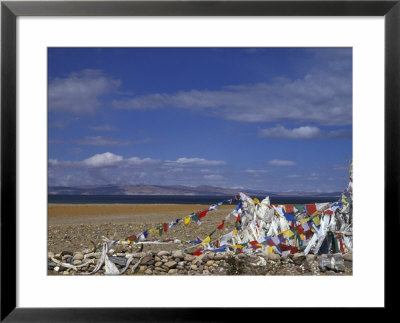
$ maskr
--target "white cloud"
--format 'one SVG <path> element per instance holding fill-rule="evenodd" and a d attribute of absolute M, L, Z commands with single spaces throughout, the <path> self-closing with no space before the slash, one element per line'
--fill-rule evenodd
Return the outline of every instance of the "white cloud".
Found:
<path fill-rule="evenodd" d="M 83 164 L 94 167 L 101 167 L 110 166 L 114 165 L 123 160 L 123 157 L 109 152 L 108 152 L 101 154 L 97 154 L 87 159 L 83 160 Z"/>
<path fill-rule="evenodd" d="M 102 105 L 99 99 L 104 94 L 114 91 L 120 86 L 121 82 L 120 80 L 116 80 L 106 75 L 100 70 L 93 70 L 87 69 L 76 73 L 72 73 L 64 78 L 56 78 L 50 81 L 48 94 L 49 96 L 49 111 L 64 111 L 76 114 L 91 114 Z"/>
<path fill-rule="evenodd" d="M 142 144 L 147 143 L 151 141 L 149 138 L 141 140 L 135 141 L 129 141 L 118 139 L 108 138 L 101 136 L 86 136 L 82 139 L 75 140 L 75 142 L 81 145 L 98 146 L 126 146 L 131 145 Z"/>
<path fill-rule="evenodd" d="M 322 133 L 320 129 L 316 127 L 304 126 L 297 128 L 292 129 L 288 129 L 280 125 L 273 128 L 263 129 L 260 130 L 259 134 L 261 137 L 281 139 L 317 139 L 321 137 Z"/>
<path fill-rule="evenodd" d="M 296 128 L 290 129 L 286 128 L 281 125 L 272 128 L 262 129 L 258 132 L 260 137 L 277 139 L 291 139 L 302 140 L 325 139 L 351 139 L 352 135 L 351 130 L 344 129 L 327 132 L 323 131 L 317 127 L 311 126 L 304 126 Z"/>
<path fill-rule="evenodd" d="M 165 164 L 168 166 L 192 167 L 207 167 L 218 166 L 222 166 L 226 165 L 226 161 L 212 160 L 208 160 L 201 158 L 189 158 L 183 157 L 173 161 L 167 160 Z"/>
<path fill-rule="evenodd" d="M 117 100 L 113 101 L 113 107 L 119 109 L 138 109 L 142 110 L 169 107 L 196 110 L 202 110 L 207 109 L 220 117 L 227 119 L 246 122 L 275 122 L 285 120 L 290 120 L 298 122 L 312 122 L 323 125 L 347 125 L 352 123 L 352 91 L 351 76 L 330 75 L 307 75 L 300 79 L 293 80 L 282 78 L 269 83 L 242 84 L 223 87 L 222 89 L 213 91 L 207 90 L 199 90 L 181 91 L 172 94 L 164 93 L 154 93 L 125 100 Z"/>
<path fill-rule="evenodd" d="M 273 159 L 275 160 L 270 160 L 267 164 L 271 166 L 295 166 L 296 164 L 296 163 L 292 161 L 285 160 Z"/>

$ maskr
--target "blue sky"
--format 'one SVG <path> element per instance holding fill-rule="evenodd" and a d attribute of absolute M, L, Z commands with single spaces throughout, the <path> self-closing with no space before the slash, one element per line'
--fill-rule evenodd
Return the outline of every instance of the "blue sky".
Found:
<path fill-rule="evenodd" d="M 348 183 L 348 167 L 352 157 L 352 48 L 48 48 L 48 158 L 48 181 L 51 186 L 103 185 L 108 184 L 207 185 L 242 189 L 246 188 L 270 191 L 318 191 L 323 192 L 342 191 Z"/>

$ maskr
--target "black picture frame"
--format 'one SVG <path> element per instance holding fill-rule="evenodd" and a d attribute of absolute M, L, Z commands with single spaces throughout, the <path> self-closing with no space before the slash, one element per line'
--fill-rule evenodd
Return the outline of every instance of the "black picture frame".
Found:
<path fill-rule="evenodd" d="M 264 0 L 260 1 L 64 1 L 2 1 L 1 6 L 1 254 L 1 286 L 1 321 L 8 322 L 92 322 L 165 321 L 183 322 L 190 321 L 223 321 L 235 318 L 239 309 L 219 308 L 212 311 L 201 308 L 74 308 L 16 308 L 17 291 L 16 262 L 16 166 L 17 161 L 16 150 L 16 22 L 17 16 L 384 16 L 385 22 L 385 182 L 385 308 L 390 309 L 388 276 L 390 277 L 386 247 L 391 236 L 398 234 L 398 210 L 388 212 L 388 206 L 397 204 L 399 197 L 399 167 L 400 157 L 399 142 L 400 76 L 400 0 L 360 1 L 283 1 Z M 397 219 L 394 226 L 391 218 Z M 255 315 L 262 315 L 258 309 Z"/>

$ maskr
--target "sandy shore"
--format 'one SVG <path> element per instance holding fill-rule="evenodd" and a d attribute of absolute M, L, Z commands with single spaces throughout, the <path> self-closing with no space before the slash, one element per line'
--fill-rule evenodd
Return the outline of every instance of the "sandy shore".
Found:
<path fill-rule="evenodd" d="M 78 250 L 92 247 L 91 240 L 97 243 L 101 242 L 101 237 L 106 236 L 110 238 L 121 239 L 157 226 L 205 209 L 210 205 L 189 204 L 185 205 L 179 204 L 107 204 L 48 204 L 48 249 L 54 252 L 60 252 L 64 250 Z M 218 226 L 228 213 L 234 209 L 237 205 L 223 205 L 216 210 L 208 213 L 202 220 L 202 225 L 192 222 L 187 226 L 180 224 L 161 236 L 154 233 L 149 236 L 150 239 L 172 239 L 191 240 L 199 237 L 203 239 Z M 235 219 L 232 217 L 223 230 L 215 233 L 214 238 L 233 230 Z"/>

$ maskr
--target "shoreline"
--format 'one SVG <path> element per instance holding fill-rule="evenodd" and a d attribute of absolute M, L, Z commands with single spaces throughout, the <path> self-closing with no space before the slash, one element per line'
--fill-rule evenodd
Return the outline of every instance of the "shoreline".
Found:
<path fill-rule="evenodd" d="M 136 216 L 157 215 L 162 216 L 183 216 L 206 209 L 210 205 L 196 204 L 48 204 L 48 220 L 65 218 L 66 219 L 70 219 L 74 217 L 88 218 L 105 217 L 110 217 L 110 220 L 116 216 L 125 216 L 129 217 Z M 222 205 L 218 207 L 217 212 L 230 212 L 236 205 Z"/>

